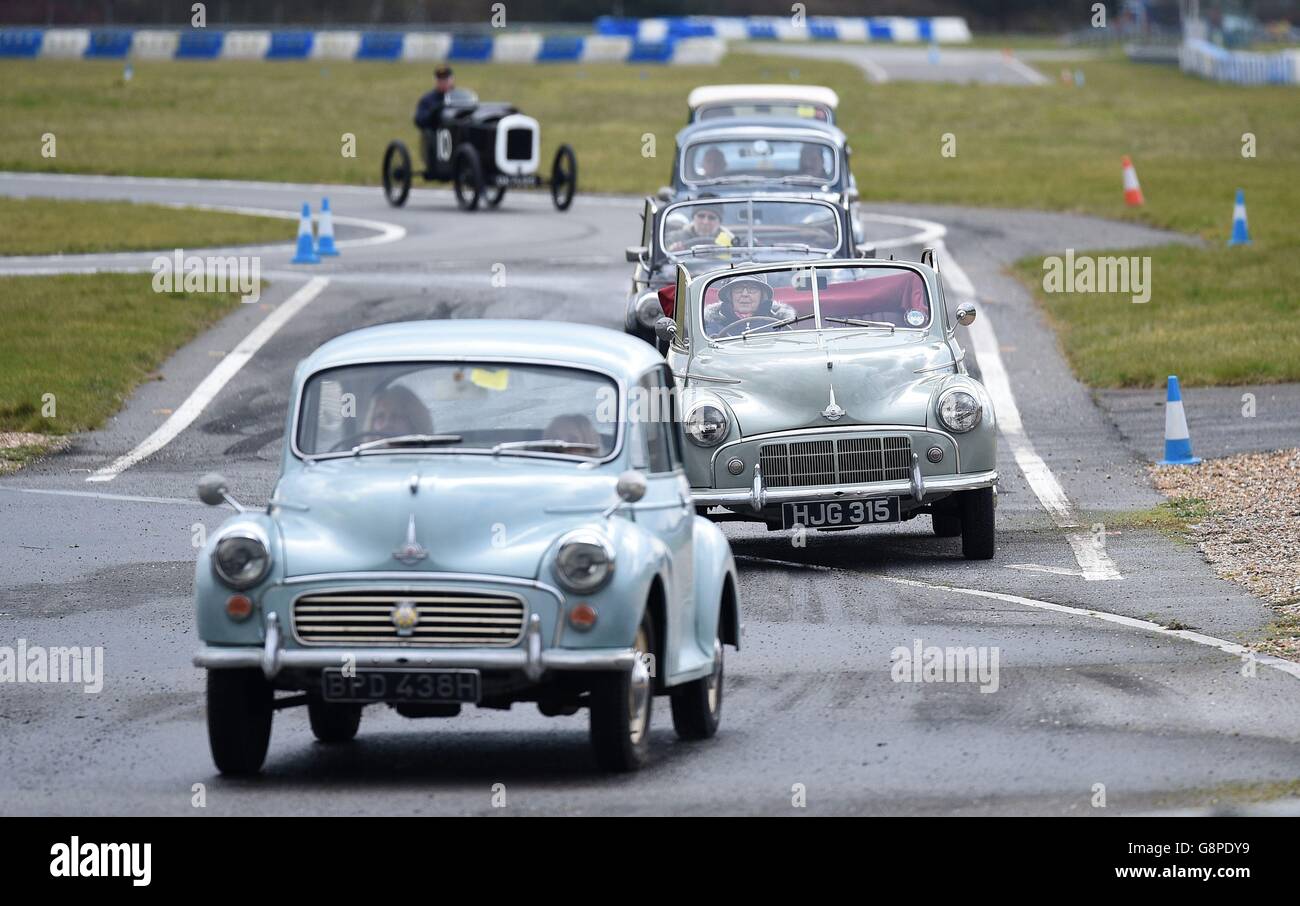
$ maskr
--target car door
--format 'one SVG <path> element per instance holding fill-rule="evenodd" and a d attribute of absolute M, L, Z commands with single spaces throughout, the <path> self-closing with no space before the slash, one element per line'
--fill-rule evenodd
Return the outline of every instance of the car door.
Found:
<path fill-rule="evenodd" d="M 638 521 L 662 540 L 671 553 L 667 593 L 667 630 L 668 676 L 681 670 L 681 653 L 692 643 L 695 623 L 693 530 L 694 510 L 682 461 L 676 395 L 671 374 L 662 364 L 645 373 L 636 386 L 630 412 L 635 421 L 633 434 L 637 452 L 644 457 L 647 492 L 636 508 Z"/>

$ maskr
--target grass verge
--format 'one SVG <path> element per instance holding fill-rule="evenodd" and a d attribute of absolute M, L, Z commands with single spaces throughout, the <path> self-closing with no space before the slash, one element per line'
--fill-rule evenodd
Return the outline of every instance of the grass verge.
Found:
<path fill-rule="evenodd" d="M 72 254 L 242 245 L 293 241 L 296 226 L 292 220 L 124 202 L 25 198 L 0 198 L 0 255 Z"/>
<path fill-rule="evenodd" d="M 240 304 L 238 294 L 154 294 L 150 274 L 94 274 L 0 278 L 0 371 L 0 431 L 59 435 L 96 428 L 118 409 L 132 389 L 146 379 L 176 349 Z M 4 457 L 20 460 L 39 454 L 39 450 L 14 453 L 11 449 Z M 20 450 L 33 445 L 29 442 L 14 445 Z"/>

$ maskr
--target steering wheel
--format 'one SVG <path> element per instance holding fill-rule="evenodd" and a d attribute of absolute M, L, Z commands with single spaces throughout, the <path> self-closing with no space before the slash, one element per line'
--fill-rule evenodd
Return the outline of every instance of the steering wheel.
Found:
<path fill-rule="evenodd" d="M 355 432 L 342 438 L 331 447 L 329 452 L 341 452 L 345 450 L 349 450 L 360 442 L 364 442 L 365 438 L 375 439 L 396 436 L 390 433 L 370 430 Z"/>
<path fill-rule="evenodd" d="M 769 316 L 752 316 L 735 321 L 713 335 L 716 337 L 735 336 L 747 330 L 776 323 L 781 319 Z"/>

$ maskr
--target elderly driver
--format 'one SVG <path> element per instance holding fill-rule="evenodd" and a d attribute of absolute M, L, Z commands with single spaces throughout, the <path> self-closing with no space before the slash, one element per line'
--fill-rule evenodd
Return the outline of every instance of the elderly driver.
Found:
<path fill-rule="evenodd" d="M 691 220 L 686 226 L 673 232 L 667 239 L 667 246 L 670 251 L 679 251 L 695 245 L 711 243 L 720 246 L 732 246 L 735 237 L 721 224 L 721 208 L 710 205 L 696 205 L 691 208 Z"/>
<path fill-rule="evenodd" d="M 772 289 L 763 274 L 741 276 L 730 279 L 718 291 L 719 301 L 706 306 L 703 315 L 707 334 L 712 335 L 732 324 L 753 318 L 774 319 L 780 321 L 796 318 L 796 312 L 792 306 L 775 300 Z M 765 321 L 754 326 L 761 326 Z"/>

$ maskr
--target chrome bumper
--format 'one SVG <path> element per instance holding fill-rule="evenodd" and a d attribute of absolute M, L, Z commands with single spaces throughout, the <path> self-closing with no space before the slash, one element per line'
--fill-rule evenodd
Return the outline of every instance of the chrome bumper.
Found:
<path fill-rule="evenodd" d="M 948 493 L 995 486 L 999 480 L 996 470 L 950 476 L 922 477 L 915 468 L 910 479 L 866 484 L 801 487 L 768 488 L 762 482 L 761 473 L 756 465 L 753 487 L 746 489 L 692 489 L 693 504 L 700 507 L 722 506 L 730 508 L 747 507 L 757 512 L 765 508 L 788 502 L 810 502 L 890 496 L 908 497 L 918 503 L 924 503 L 927 497 L 940 493 Z"/>
<path fill-rule="evenodd" d="M 581 671 L 631 670 L 636 656 L 632 649 L 542 649 L 540 619 L 533 614 L 526 629 L 523 646 L 504 650 L 478 649 L 416 649 L 340 648 L 284 649 L 277 614 L 270 613 L 267 618 L 265 643 L 261 648 L 205 646 L 194 655 L 193 665 L 208 669 L 260 668 L 269 680 L 285 669 L 320 669 L 353 664 L 357 667 L 469 668 L 523 672 L 530 680 L 538 680 L 548 670 Z"/>

